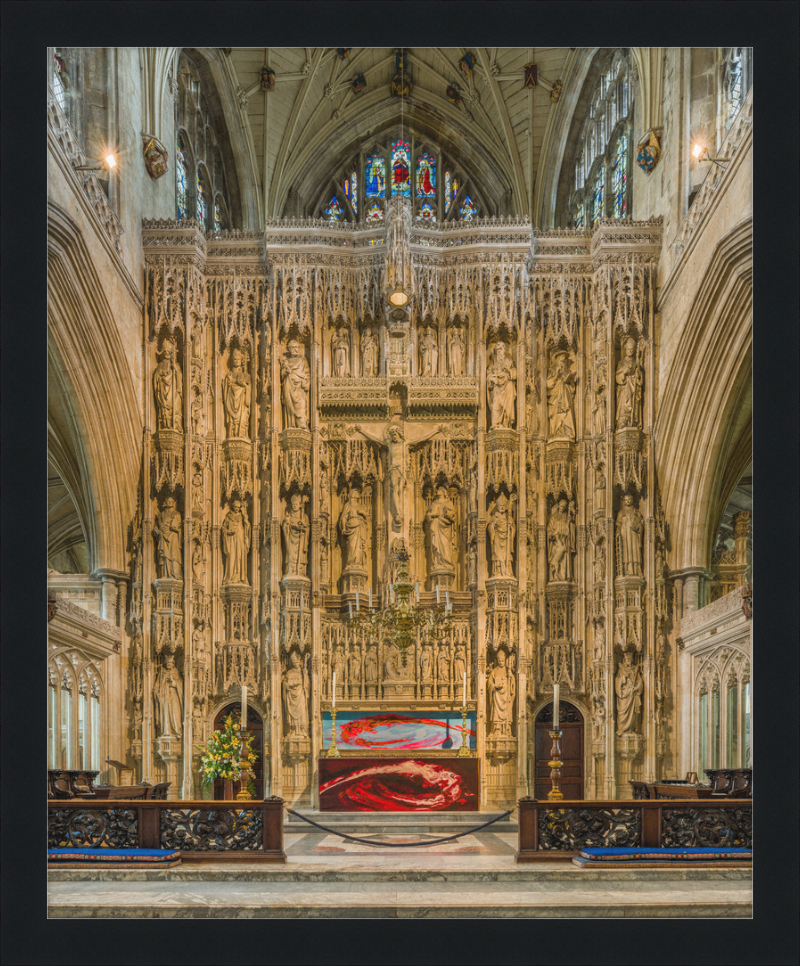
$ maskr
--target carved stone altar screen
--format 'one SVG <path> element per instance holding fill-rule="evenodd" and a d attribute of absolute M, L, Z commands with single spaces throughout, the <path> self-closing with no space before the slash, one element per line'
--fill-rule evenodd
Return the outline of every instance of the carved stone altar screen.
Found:
<path fill-rule="evenodd" d="M 672 762 L 670 618 L 664 566 L 666 529 L 659 507 L 654 450 L 655 278 L 660 223 L 601 222 L 595 232 L 533 233 L 524 221 L 498 219 L 415 228 L 401 200 L 388 202 L 385 224 L 369 227 L 294 220 L 269 222 L 264 233 L 223 232 L 206 236 L 191 222 L 144 222 L 146 278 L 144 349 L 149 373 L 140 510 L 131 527 L 131 750 L 144 776 L 172 781 L 188 798 L 199 793 L 196 747 L 207 738 L 216 712 L 247 684 L 249 699 L 265 720 L 265 791 L 308 806 L 316 793 L 323 709 L 330 708 L 333 671 L 340 710 L 449 711 L 466 704 L 476 713 L 482 807 L 506 805 L 525 792 L 534 717 L 560 681 L 561 695 L 580 708 L 587 723 L 587 796 L 626 795 L 628 778 L 653 779 Z M 446 637 L 398 651 L 388 640 L 369 640 L 349 625 L 350 607 L 387 602 L 394 566 L 390 551 L 402 540 L 411 554 L 410 571 L 424 604 L 448 593 L 454 614 Z M 384 297 L 400 283 L 411 296 L 407 309 L 393 309 Z"/>

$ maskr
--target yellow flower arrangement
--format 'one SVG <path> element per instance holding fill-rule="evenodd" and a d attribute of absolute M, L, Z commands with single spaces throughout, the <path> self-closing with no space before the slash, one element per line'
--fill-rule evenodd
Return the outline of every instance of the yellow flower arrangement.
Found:
<path fill-rule="evenodd" d="M 238 721 L 234 722 L 232 715 L 228 715 L 221 730 L 213 732 L 205 746 L 200 746 L 202 783 L 204 791 L 208 791 L 217 777 L 232 781 L 239 781 L 241 774 L 241 762 L 240 751 L 244 751 L 244 756 L 249 763 L 257 760 L 257 755 L 252 751 L 251 746 L 254 736 L 247 734 L 244 738 L 240 735 L 241 727 Z M 249 779 L 249 789 L 253 794 L 252 779 Z"/>

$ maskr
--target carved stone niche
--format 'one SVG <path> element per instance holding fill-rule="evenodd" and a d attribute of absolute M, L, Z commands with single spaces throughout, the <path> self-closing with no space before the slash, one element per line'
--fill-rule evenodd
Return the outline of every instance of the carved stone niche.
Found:
<path fill-rule="evenodd" d="M 155 489 L 159 490 L 163 487 L 173 491 L 179 486 L 184 487 L 184 447 L 183 434 L 172 429 L 160 429 L 153 435 L 154 447 L 154 467 Z"/>
<path fill-rule="evenodd" d="M 252 591 L 250 585 L 229 583 L 222 586 L 221 595 L 223 600 L 225 619 L 225 641 L 238 641 L 243 642 L 250 639 L 251 621 Z"/>
<path fill-rule="evenodd" d="M 166 649 L 173 652 L 183 646 L 183 580 L 171 578 L 159 578 L 154 581 L 155 599 L 155 608 L 153 614 L 153 634 L 154 644 L 157 654 Z"/>
<path fill-rule="evenodd" d="M 478 406 L 478 384 L 476 379 L 469 377 L 419 376 L 408 381 L 408 399 L 409 415 L 418 418 L 471 418 L 476 418 Z"/>
<path fill-rule="evenodd" d="M 389 411 L 389 384 L 387 379 L 381 376 L 352 378 L 346 377 L 322 377 L 319 394 L 321 413 L 326 416 L 342 418 L 386 418 Z"/>
<path fill-rule="evenodd" d="M 248 442 L 237 440 L 227 440 L 222 443 L 222 462 L 221 466 L 222 486 L 225 498 L 229 500 L 235 491 L 242 499 L 252 495 L 252 445 Z"/>
<path fill-rule="evenodd" d="M 643 435 L 641 430 L 635 427 L 631 427 L 615 431 L 614 484 L 619 486 L 624 490 L 634 490 L 641 493 L 643 485 L 643 470 L 644 466 L 643 451 Z"/>
<path fill-rule="evenodd" d="M 311 486 L 312 480 L 311 454 L 312 450 L 312 436 L 309 431 L 293 428 L 283 430 L 280 436 L 280 444 L 281 448 L 280 463 L 281 485 L 284 491 L 288 491 L 291 486 L 295 485 L 301 490 Z"/>
<path fill-rule="evenodd" d="M 644 623 L 642 603 L 642 596 L 645 585 L 644 578 L 633 576 L 615 578 L 614 643 L 623 649 L 635 649 L 638 653 L 642 650 L 644 639 Z"/>
<path fill-rule="evenodd" d="M 545 495 L 557 499 L 561 494 L 565 494 L 568 499 L 574 499 L 576 490 L 577 462 L 577 444 L 568 441 L 547 442 L 545 461 Z"/>
<path fill-rule="evenodd" d="M 498 490 L 502 487 L 506 487 L 510 491 L 516 487 L 519 479 L 518 459 L 519 443 L 519 435 L 515 430 L 505 429 L 498 429 L 487 432 L 486 437 L 486 482 L 489 490 Z"/>

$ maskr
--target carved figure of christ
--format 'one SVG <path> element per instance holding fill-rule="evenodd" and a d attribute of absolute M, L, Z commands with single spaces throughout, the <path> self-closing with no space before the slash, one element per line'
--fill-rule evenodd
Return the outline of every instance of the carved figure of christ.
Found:
<path fill-rule="evenodd" d="M 409 428 L 399 417 L 394 416 L 384 427 L 380 435 L 367 431 L 359 425 L 354 425 L 353 430 L 380 447 L 386 454 L 389 485 L 389 507 L 393 529 L 402 530 L 405 497 L 407 453 L 409 446 L 418 445 L 445 431 L 444 425 L 440 425 L 427 432 L 419 429 L 409 432 Z"/>

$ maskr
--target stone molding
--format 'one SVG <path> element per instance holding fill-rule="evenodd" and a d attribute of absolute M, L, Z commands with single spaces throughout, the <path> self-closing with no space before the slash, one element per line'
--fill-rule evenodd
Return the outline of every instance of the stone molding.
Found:
<path fill-rule="evenodd" d="M 123 636 L 122 629 L 64 597 L 62 591 L 50 591 L 56 602 L 56 614 L 50 625 L 50 632 L 61 630 L 59 624 L 67 625 L 63 629 L 72 632 L 73 636 L 80 637 L 79 645 L 84 648 L 88 645 L 103 645 L 103 656 L 118 652 Z"/>
<path fill-rule="evenodd" d="M 742 610 L 742 588 L 737 588 L 728 594 L 688 615 L 681 620 L 677 628 L 677 633 L 683 641 L 685 650 L 691 651 L 693 647 L 719 632 L 739 624 L 749 633 L 748 623 Z M 720 641 L 714 640 L 715 645 Z"/>

